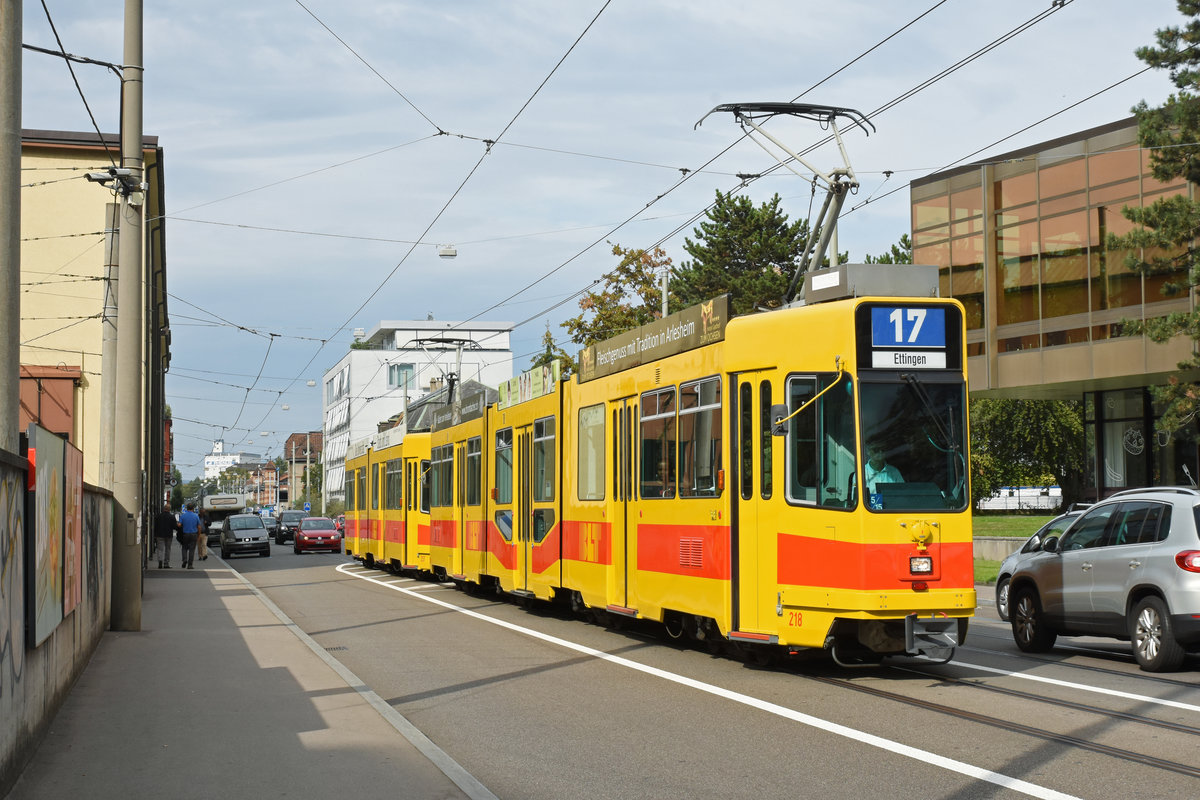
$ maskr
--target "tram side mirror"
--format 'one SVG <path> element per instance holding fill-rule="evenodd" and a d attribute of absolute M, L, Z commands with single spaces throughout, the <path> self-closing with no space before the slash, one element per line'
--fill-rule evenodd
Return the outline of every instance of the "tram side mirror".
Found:
<path fill-rule="evenodd" d="M 788 416 L 788 407 L 784 404 L 773 404 L 770 409 L 771 433 L 774 436 L 785 436 L 787 432 L 787 426 L 785 421 Z"/>

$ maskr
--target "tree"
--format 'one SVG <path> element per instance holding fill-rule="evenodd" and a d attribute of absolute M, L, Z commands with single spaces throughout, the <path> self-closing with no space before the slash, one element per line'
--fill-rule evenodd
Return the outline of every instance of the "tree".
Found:
<path fill-rule="evenodd" d="M 531 369 L 544 366 L 557 359 L 561 361 L 563 366 L 562 373 L 564 377 L 568 376 L 576 370 L 577 366 L 575 360 L 562 348 L 555 341 L 548 322 L 545 333 L 542 339 L 542 349 L 532 361 L 530 365 Z"/>
<path fill-rule="evenodd" d="M 908 234 L 902 234 L 898 243 L 891 246 L 890 251 L 879 256 L 866 255 L 863 263 L 874 264 L 912 264 L 912 243 Z"/>
<path fill-rule="evenodd" d="M 1181 177 L 1193 184 L 1200 183 L 1200 79 L 1200 3 L 1196 0 L 1177 0 L 1179 11 L 1189 18 L 1184 28 L 1169 28 L 1156 31 L 1157 45 L 1138 48 L 1137 57 L 1153 68 L 1166 69 L 1178 92 L 1157 108 L 1149 108 L 1144 101 L 1133 109 L 1139 124 L 1139 142 L 1150 151 L 1151 172 L 1159 182 L 1176 182 Z M 1148 276 L 1164 276 L 1163 293 L 1175 296 L 1200 283 L 1200 253 L 1195 244 L 1200 222 L 1200 205 L 1182 196 L 1167 196 L 1146 207 L 1125 207 L 1121 213 L 1137 227 L 1126 236 L 1108 236 L 1108 250 L 1126 250 L 1125 266 Z M 1165 409 L 1155 427 L 1173 435 L 1188 425 L 1200 408 L 1200 384 L 1178 373 L 1164 386 L 1151 387 L 1151 394 Z M 1200 342 L 1200 311 L 1177 312 L 1152 320 L 1123 320 L 1123 333 L 1136 335 L 1143 334 L 1159 344 L 1181 334 Z M 1200 350 L 1193 350 L 1193 356 L 1177 365 L 1181 373 L 1200 371 Z M 1148 258 L 1138 259 L 1139 248 L 1143 248 Z"/>
<path fill-rule="evenodd" d="M 751 314 L 760 308 L 774 308 L 780 305 L 808 239 L 808 223 L 805 219 L 789 224 L 787 215 L 780 210 L 778 195 L 756 208 L 747 197 L 718 192 L 715 203 L 707 213 L 707 220 L 692 230 L 696 239 L 686 238 L 684 248 L 691 258 L 672 271 L 670 291 L 674 298 L 671 310 L 689 307 L 729 292 L 731 315 Z"/>
<path fill-rule="evenodd" d="M 1081 499 L 1086 455 L 1084 444 L 1082 404 L 1076 401 L 1001 399 L 982 399 L 972 402 L 970 413 L 972 466 L 972 501 L 977 502 L 990 496 L 1002 486 L 1039 485 L 1057 484 L 1062 488 L 1064 505 Z"/>
<path fill-rule="evenodd" d="M 663 250 L 626 249 L 614 244 L 611 253 L 621 258 L 617 267 L 604 276 L 604 288 L 599 291 L 589 291 L 578 301 L 582 314 L 561 323 L 573 342 L 581 347 L 586 347 L 633 329 L 661 317 L 661 288 L 657 280 L 663 268 L 669 268 L 672 262 Z M 575 369 L 574 359 L 569 359 L 570 368 Z"/>

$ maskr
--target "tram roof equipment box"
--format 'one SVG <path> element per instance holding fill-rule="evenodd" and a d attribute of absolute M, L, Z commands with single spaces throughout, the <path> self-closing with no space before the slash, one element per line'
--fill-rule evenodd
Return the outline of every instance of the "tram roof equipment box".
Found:
<path fill-rule="evenodd" d="M 863 296 L 900 297 L 935 297 L 939 296 L 938 277 L 938 267 L 933 265 L 845 263 L 830 268 L 813 271 L 805 277 L 803 300 L 805 304 L 810 304 Z"/>

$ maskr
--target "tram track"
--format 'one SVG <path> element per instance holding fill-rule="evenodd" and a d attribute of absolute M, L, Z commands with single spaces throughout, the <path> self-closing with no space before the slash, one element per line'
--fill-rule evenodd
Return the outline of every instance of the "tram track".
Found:
<path fill-rule="evenodd" d="M 828 685 L 896 702 L 910 707 L 919 708 L 952 717 L 1077 748 L 1129 762 L 1137 763 L 1191 777 L 1200 778 L 1200 765 L 1186 764 L 1091 741 L 1079 737 L 1047 730 L 1001 718 L 978 713 L 904 695 L 896 692 L 860 684 L 848 679 L 806 674 L 800 674 L 804 678 Z M 1124 719 L 1118 712 L 1110 712 L 1104 709 L 1093 709 L 1083 706 L 1084 710 Z M 1147 723 L 1152 722 L 1144 718 L 1133 717 L 1132 722 Z M 1200 730 L 1190 729 L 1182 732 L 1198 734 Z M 1030 699 L 1043 700 L 1040 696 L 1030 694 Z M 946 679 L 937 674 L 938 679 Z"/>
<path fill-rule="evenodd" d="M 1052 697 L 1042 694 L 989 684 L 981 680 L 962 678 L 906 667 L 891 666 L 892 670 L 937 680 L 942 683 L 947 683 L 974 688 L 1019 699 L 1023 699 L 1077 711 L 1094 714 L 1132 723 L 1145 725 L 1187 735 L 1200 736 L 1200 727 L 1156 719 L 1126 712 L 1107 709 L 1094 705 Z"/>

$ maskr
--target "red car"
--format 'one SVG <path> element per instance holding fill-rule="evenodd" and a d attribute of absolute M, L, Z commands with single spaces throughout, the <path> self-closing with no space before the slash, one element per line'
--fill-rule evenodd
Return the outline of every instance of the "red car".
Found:
<path fill-rule="evenodd" d="M 344 534 L 345 520 L 345 514 L 340 514 L 335 519 L 335 526 L 338 531 Z"/>
<path fill-rule="evenodd" d="M 294 553 L 299 554 L 303 552 L 322 550 L 333 552 L 341 552 L 342 535 L 336 528 L 335 522 L 331 519 L 326 517 L 306 517 L 301 520 L 294 538 Z"/>

